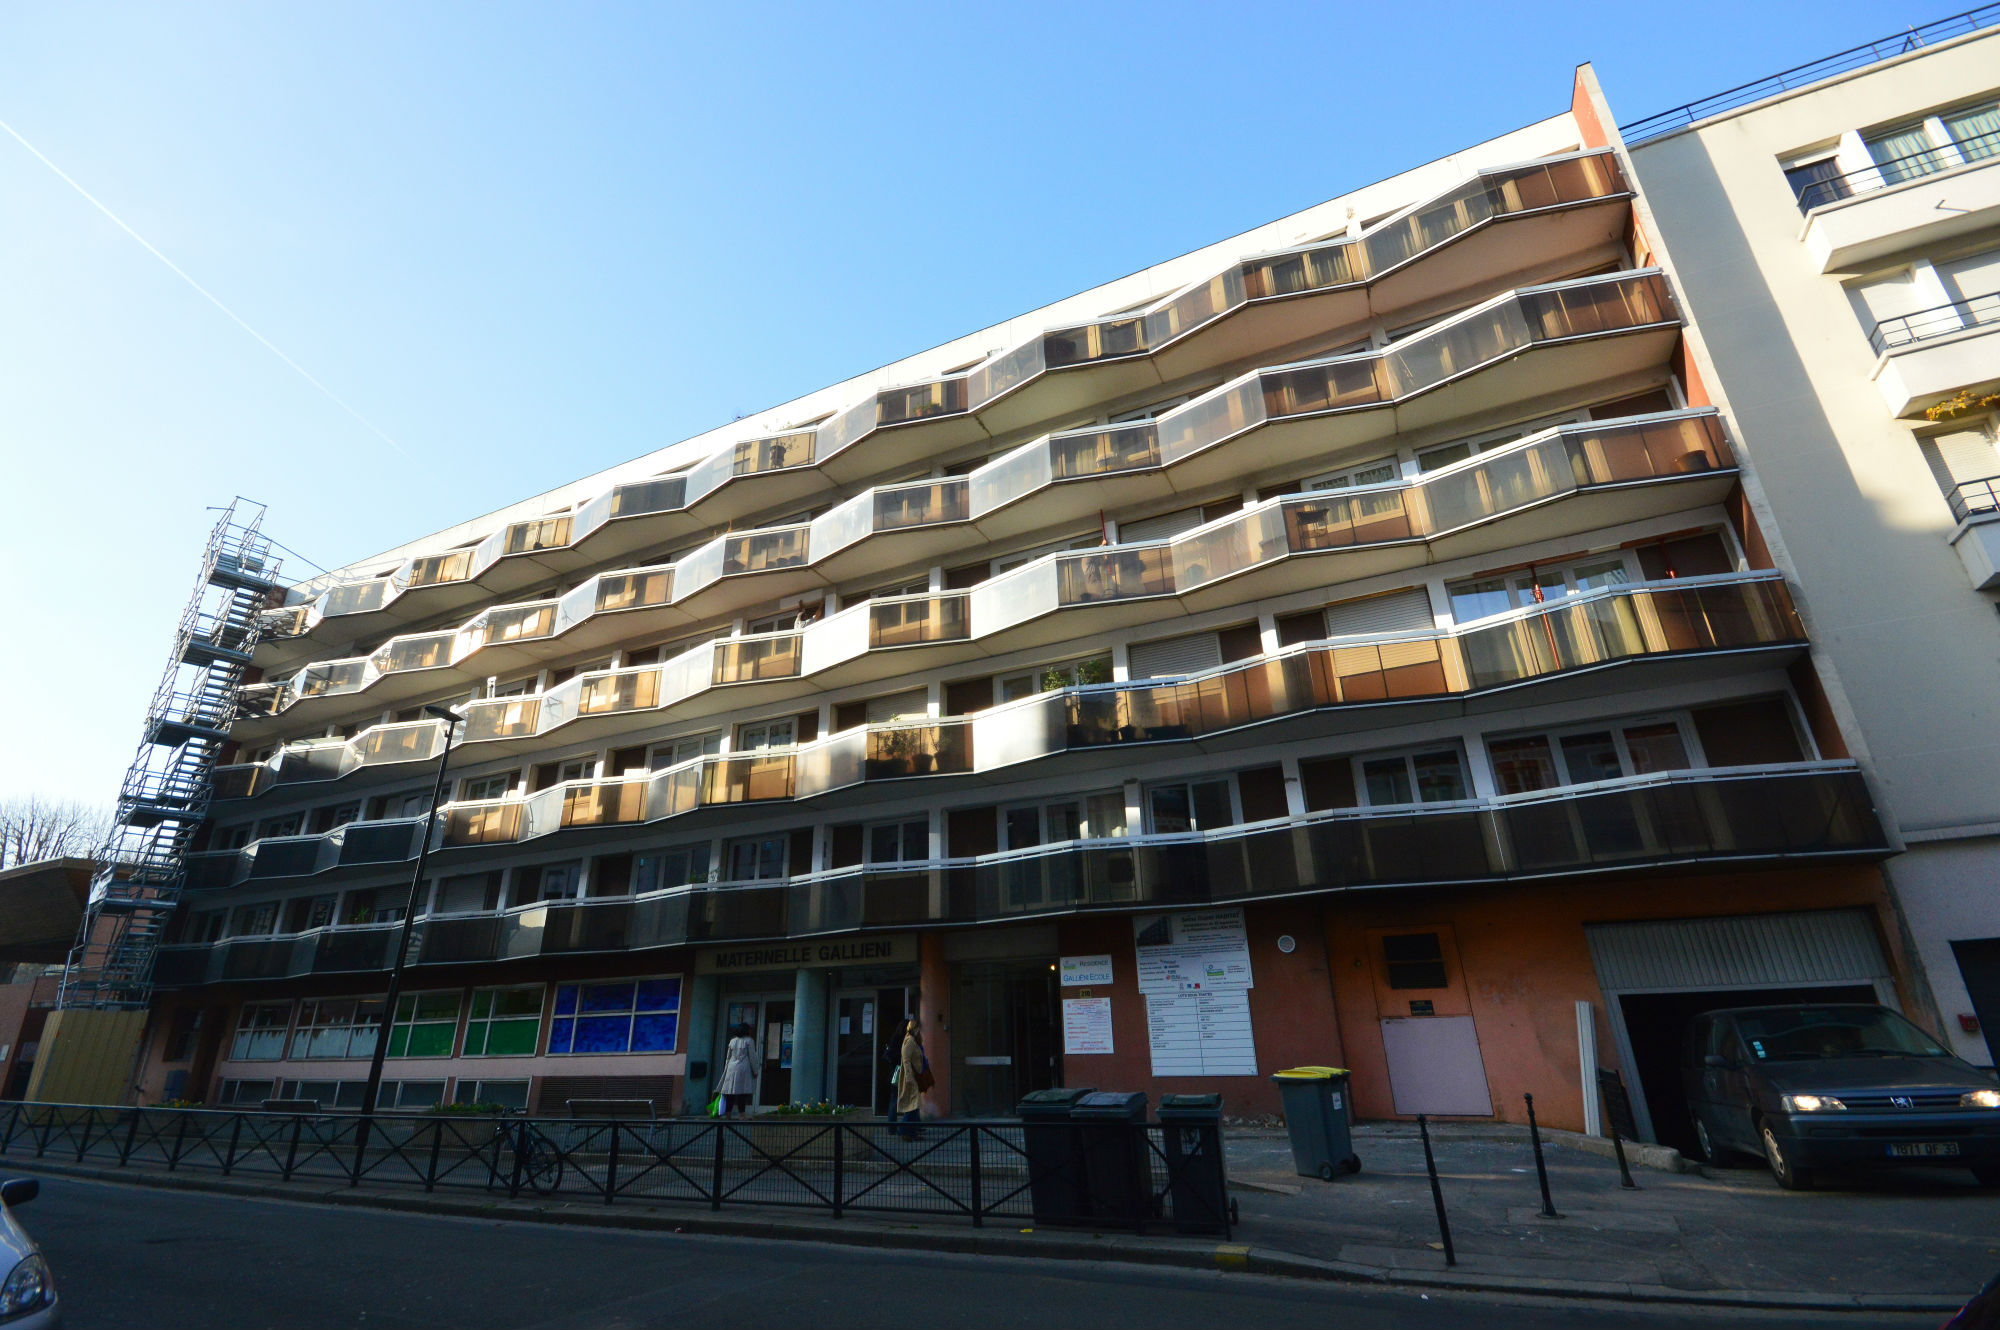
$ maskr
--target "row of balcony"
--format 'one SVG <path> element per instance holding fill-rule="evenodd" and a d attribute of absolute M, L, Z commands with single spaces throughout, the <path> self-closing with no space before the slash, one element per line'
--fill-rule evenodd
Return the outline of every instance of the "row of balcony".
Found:
<path fill-rule="evenodd" d="M 418 966 L 947 925 L 1002 923 L 1075 912 L 1239 903 L 1305 893 L 1421 885 L 1488 884 L 1584 872 L 1805 859 L 1881 857 L 1888 848 L 1862 778 L 1852 763 L 1822 762 L 1656 774 L 1492 800 L 1316 813 L 1217 832 L 1081 841 L 935 863 L 864 866 L 770 881 L 701 884 L 632 897 L 547 903 L 495 913 L 430 917 L 417 922 L 413 953 Z M 386 969 L 400 926 L 376 924 L 160 948 L 155 983 L 172 987 Z"/>
<path fill-rule="evenodd" d="M 1621 203 L 1631 196 L 1611 152 L 1593 151 L 1486 172 L 1361 234 L 1245 259 L 1146 308 L 1045 332 L 963 371 L 930 382 L 879 391 L 811 426 L 725 446 L 685 472 L 615 487 L 567 514 L 508 525 L 475 545 L 406 561 L 385 577 L 342 583 L 272 617 L 274 633 L 309 632 L 322 621 L 387 612 L 406 621 L 465 603 L 464 595 L 412 594 L 476 582 L 488 595 L 528 585 L 542 577 L 766 509 L 980 438 L 1000 436 L 1151 385 L 1276 349 L 1390 309 L 1427 304 L 1496 276 L 1521 272 L 1615 241 L 1625 230 Z M 1418 262 L 1444 248 L 1492 235 L 1491 244 L 1449 266 Z M 1495 224 L 1552 216 L 1531 234 L 1495 233 Z M 668 514 L 687 519 L 614 535 L 637 519 Z M 896 436 L 901 445 L 857 446 L 878 436 Z M 787 479 L 745 487 L 737 483 L 754 477 Z"/>
<path fill-rule="evenodd" d="M 1807 640 L 1784 583 L 1776 573 L 1684 579 L 1604 589 L 1450 633 L 1392 635 L 1295 646 L 1271 655 L 1170 681 L 1068 687 L 966 716 L 858 727 L 797 748 L 702 757 L 661 770 L 556 784 L 524 797 L 447 804 L 442 808 L 436 848 L 518 843 L 561 831 L 655 824 L 706 808 L 806 799 L 887 780 L 976 775 L 1064 754 L 1112 755 L 1140 744 L 1205 741 L 1270 722 L 1344 709 L 1465 697 L 1639 660 L 1797 647 Z M 190 856 L 189 887 L 202 889 L 406 859 L 415 855 L 419 820 L 350 824 L 323 835 L 265 839 L 242 849 Z M 221 769 L 222 797 L 254 795 L 277 775 L 263 765 Z"/>
<path fill-rule="evenodd" d="M 1583 530 L 1625 516 L 1626 491 L 1671 482 L 1685 486 L 1684 503 L 1713 502 L 1731 482 L 1734 464 L 1715 413 L 1705 409 L 1570 425 L 1539 433 L 1409 481 L 1272 498 L 1167 541 L 1052 553 L 963 592 L 877 598 L 792 632 L 712 639 L 656 667 L 583 675 L 537 698 L 472 703 L 470 736 L 488 738 L 489 717 L 501 715 L 510 732 L 532 710 L 539 733 L 607 706 L 668 707 L 712 686 L 821 673 L 874 651 L 928 644 L 991 640 L 1058 611 L 1177 595 L 1191 611 L 1421 563 L 1430 556 L 1471 553 L 1462 534 L 1485 529 L 1488 546 L 1552 533 L 1505 530 L 1499 519 L 1559 520 L 1538 511 L 1568 500 L 1567 531 Z M 392 639 L 372 655 L 309 665 L 289 679 L 242 689 L 236 738 L 247 742 L 296 719 L 331 721 L 504 671 L 546 654 L 639 635 L 671 608 L 671 590 L 688 565 L 601 574 L 558 599 L 490 609 L 458 629 Z M 905 529 L 923 515 L 954 523 L 953 482 L 925 482 L 930 507 L 899 506 L 910 486 L 860 496 L 873 501 L 891 493 L 899 504 L 874 506 L 882 531 Z M 1338 556 L 1345 567 L 1330 580 L 1324 567 L 1301 567 L 1306 556 Z M 744 573 L 780 571 L 760 554 L 745 559 Z M 650 698 L 627 706 L 602 700 L 608 693 Z"/>

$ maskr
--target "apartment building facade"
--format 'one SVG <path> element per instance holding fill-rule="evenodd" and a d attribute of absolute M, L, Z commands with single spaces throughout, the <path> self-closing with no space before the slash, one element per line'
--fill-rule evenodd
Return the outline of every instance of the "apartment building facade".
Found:
<path fill-rule="evenodd" d="M 2000 6 L 1988 6 L 1679 114 L 1628 128 L 1646 210 L 1704 334 L 1710 381 L 1727 422 L 1746 439 L 1744 486 L 1776 535 L 1772 555 L 1809 606 L 1816 665 L 1849 748 L 1870 776 L 1900 853 L 1886 863 L 1942 1033 L 1964 1058 L 1991 1067 L 2000 1029 L 2000 560 L 2000 90 Z"/>
<path fill-rule="evenodd" d="M 820 1098 L 882 1111 L 896 1032 L 916 1018 L 937 1074 L 928 1114 L 994 1115 L 1047 1084 L 1222 1093 L 1231 1114 L 1276 1112 L 1271 1071 L 1302 1062 L 1352 1067 L 1359 1113 L 1518 1119 L 1529 1091 L 1544 1123 L 1594 1123 L 1597 1067 L 1621 1071 L 1647 1135 L 1680 1138 L 1674 1063 L 1688 1016 L 1733 994 L 1857 995 L 1921 1010 L 1880 863 L 1891 848 L 1767 518 L 1744 484 L 1745 437 L 1714 401 L 1701 332 L 1659 257 L 1635 178 L 1587 70 L 1566 110 L 1522 129 L 682 444 L 274 594 L 167 933 L 153 956 L 139 1095 L 236 1105 L 279 1095 L 357 1104 L 440 755 L 449 768 L 388 1049 L 385 1107 L 483 1101 L 559 1113 L 570 1098 L 649 1098 L 664 1112 L 705 1102 L 728 1031 L 747 1025 L 760 1050 L 759 1107 Z M 427 704 L 461 714 L 452 748 Z"/>

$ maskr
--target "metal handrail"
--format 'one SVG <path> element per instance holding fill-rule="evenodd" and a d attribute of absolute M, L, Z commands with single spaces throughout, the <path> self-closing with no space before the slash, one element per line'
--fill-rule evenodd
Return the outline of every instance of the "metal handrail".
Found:
<path fill-rule="evenodd" d="M 1619 127 L 1629 147 L 1684 128 L 1710 116 L 1837 75 L 1889 60 L 1944 40 L 1973 33 L 2000 24 L 2000 3 L 1985 5 L 1788 69 Z"/>
<path fill-rule="evenodd" d="M 1975 513 L 2000 512 L 2000 475 L 1958 482 L 1947 496 L 1948 503 L 1955 519 L 1962 522 Z"/>
<path fill-rule="evenodd" d="M 1798 206 L 1803 214 L 1833 202 L 1935 175 L 1974 162 L 2000 157 L 2000 130 L 1957 139 L 1899 157 L 1873 163 L 1869 166 L 1812 182 L 1798 193 Z"/>
<path fill-rule="evenodd" d="M 1923 341 L 2000 322 L 2000 291 L 1932 307 L 1878 323 L 1870 334 L 1870 345 L 1878 355 Z"/>

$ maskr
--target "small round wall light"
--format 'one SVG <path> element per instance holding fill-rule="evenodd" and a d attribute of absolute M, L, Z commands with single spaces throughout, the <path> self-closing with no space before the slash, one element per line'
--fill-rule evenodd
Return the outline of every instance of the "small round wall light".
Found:
<path fill-rule="evenodd" d="M 1288 955 L 1293 953 L 1296 948 L 1296 941 L 1290 934 L 1283 934 L 1277 940 L 1277 946 L 1280 952 Z"/>

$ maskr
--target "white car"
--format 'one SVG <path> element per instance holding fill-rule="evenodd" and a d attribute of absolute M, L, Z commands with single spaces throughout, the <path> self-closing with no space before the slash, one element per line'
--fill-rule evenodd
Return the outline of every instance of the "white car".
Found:
<path fill-rule="evenodd" d="M 39 1195 L 39 1181 L 31 1178 L 17 1178 L 0 1182 L 0 1264 L 7 1272 L 0 1282 L 0 1326 L 7 1330 L 54 1330 L 61 1325 L 60 1307 L 51 1271 L 38 1245 L 15 1218 L 14 1209 Z"/>

